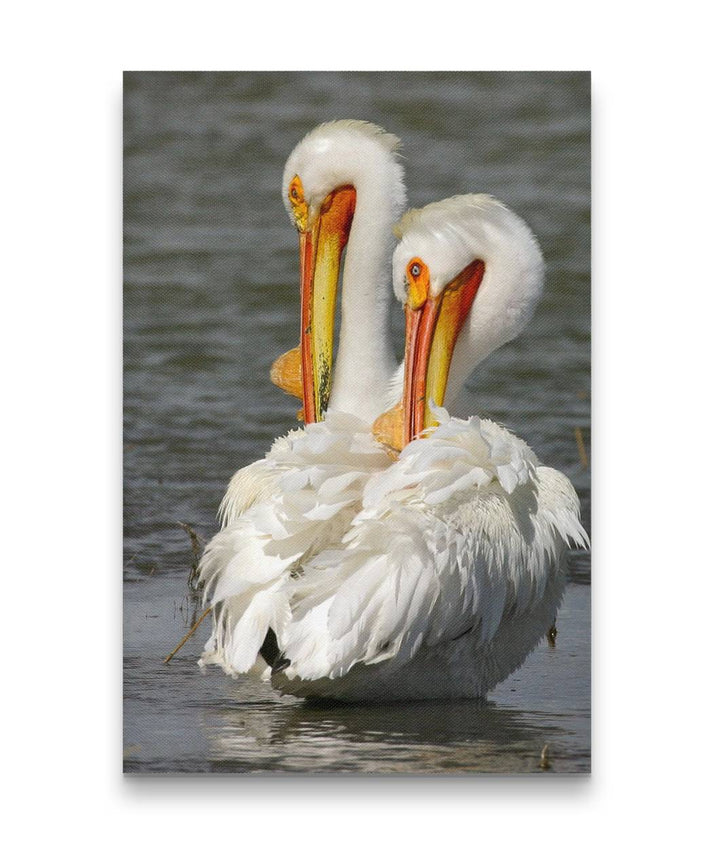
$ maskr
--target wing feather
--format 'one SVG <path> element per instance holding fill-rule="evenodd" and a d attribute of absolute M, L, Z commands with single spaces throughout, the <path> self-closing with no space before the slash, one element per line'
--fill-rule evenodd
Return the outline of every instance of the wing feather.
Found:
<path fill-rule="evenodd" d="M 324 551 L 302 564 L 302 578 L 287 585 L 294 611 L 281 640 L 292 665 L 289 676 L 310 680 L 343 676 L 358 663 L 370 665 L 391 659 L 399 666 L 415 655 L 420 647 L 446 643 L 475 628 L 486 643 L 494 638 L 506 614 L 531 610 L 543 595 L 548 575 L 557 571 L 563 550 L 572 543 L 585 544 L 576 494 L 567 479 L 556 471 L 540 466 L 531 450 L 504 428 L 474 417 L 469 420 L 447 419 L 431 437 L 409 444 L 394 465 L 369 477 L 363 496 L 363 509 L 353 520 L 339 548 Z"/>
<path fill-rule="evenodd" d="M 198 576 L 206 601 L 214 605 L 214 627 L 202 662 L 217 662 L 233 674 L 251 669 L 269 627 L 280 635 L 290 615 L 289 591 L 282 584 L 301 571 L 299 566 L 325 547 L 338 544 L 361 506 L 364 487 L 370 474 L 388 465 L 389 459 L 362 421 L 346 414 L 329 413 L 326 421 L 293 431 L 276 441 L 267 457 L 234 475 L 220 509 L 223 527 L 208 544 L 198 566 Z"/>

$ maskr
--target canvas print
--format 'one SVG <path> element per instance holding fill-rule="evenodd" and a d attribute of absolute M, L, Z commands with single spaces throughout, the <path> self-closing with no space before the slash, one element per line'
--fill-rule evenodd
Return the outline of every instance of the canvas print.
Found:
<path fill-rule="evenodd" d="M 577 774 L 590 772 L 590 74 L 585 72 L 479 73 L 218 73 L 126 72 L 124 87 L 124 771 L 131 773 Z"/>

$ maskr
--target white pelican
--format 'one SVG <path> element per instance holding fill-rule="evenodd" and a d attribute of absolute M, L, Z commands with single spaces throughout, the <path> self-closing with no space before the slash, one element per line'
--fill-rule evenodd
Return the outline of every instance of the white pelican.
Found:
<path fill-rule="evenodd" d="M 518 334 L 531 317 L 543 286 L 543 259 L 534 237 L 525 223 L 502 204 L 486 196 L 464 196 L 408 213 L 400 224 L 401 241 L 393 256 L 395 293 L 406 303 L 406 362 L 403 406 L 377 422 L 384 436 L 398 437 L 392 423 L 400 421 L 403 449 L 397 462 L 371 476 L 363 491 L 363 507 L 337 545 L 295 566 L 274 589 L 281 606 L 273 624 L 279 651 L 271 676 L 274 687 L 297 696 L 358 700 L 480 698 L 520 666 L 554 620 L 564 590 L 566 553 L 573 544 L 586 546 L 587 538 L 580 521 L 578 497 L 567 477 L 539 463 L 527 445 L 504 428 L 479 417 L 459 421 L 440 408 L 447 391 L 458 388 L 479 360 Z M 439 423 L 429 436 L 417 437 Z"/>
<path fill-rule="evenodd" d="M 397 369 L 390 338 L 390 260 L 394 243 L 392 230 L 406 204 L 402 167 L 398 160 L 399 139 L 370 123 L 346 120 L 322 124 L 307 135 L 295 149 L 286 163 L 283 180 L 285 206 L 300 235 L 301 299 L 301 360 L 296 349 L 285 356 L 298 367 L 290 370 L 296 393 L 302 376 L 307 423 L 318 421 L 329 407 L 371 421 L 388 406 L 388 386 Z M 335 369 L 332 373 L 334 313 L 341 254 L 346 244 L 341 303 L 341 324 Z"/>
<path fill-rule="evenodd" d="M 391 402 L 400 377 L 390 341 L 392 227 L 406 205 L 403 172 L 397 153 L 399 140 L 376 126 L 358 121 L 335 121 L 317 127 L 296 146 L 285 166 L 282 189 L 288 212 L 299 233 L 301 282 L 301 345 L 275 362 L 271 376 L 275 383 L 302 398 L 306 427 L 277 440 L 265 458 L 237 472 L 231 481 L 220 508 L 222 530 L 210 541 L 199 565 L 199 581 L 205 585 L 205 596 L 214 606 L 214 629 L 202 661 L 218 663 L 230 673 L 246 671 L 254 662 L 281 601 L 266 588 L 297 563 L 338 539 L 361 506 L 362 488 L 371 473 L 388 465 L 389 459 L 370 434 L 371 423 Z M 345 253 L 338 351 L 333 368 L 333 333 L 336 297 L 343 249 Z"/>
<path fill-rule="evenodd" d="M 372 123 L 341 119 L 318 126 L 299 142 L 286 162 L 283 177 L 283 197 L 289 216 L 299 233 L 301 286 L 301 345 L 276 360 L 271 371 L 272 381 L 303 400 L 303 419 L 308 424 L 322 420 L 329 409 L 357 417 L 356 421 L 331 417 L 329 423 L 311 431 L 307 443 L 305 432 L 296 431 L 276 442 L 266 457 L 238 471 L 232 478 L 219 510 L 223 528 L 256 502 L 268 498 L 276 491 L 278 474 L 301 465 L 306 452 L 314 462 L 322 453 L 321 445 L 326 439 L 331 462 L 341 432 L 348 447 L 354 433 L 364 431 L 396 399 L 402 380 L 392 349 L 390 332 L 392 229 L 406 206 L 403 169 L 398 157 L 400 140 Z M 333 330 L 342 252 L 345 250 L 337 356 L 333 367 Z"/>

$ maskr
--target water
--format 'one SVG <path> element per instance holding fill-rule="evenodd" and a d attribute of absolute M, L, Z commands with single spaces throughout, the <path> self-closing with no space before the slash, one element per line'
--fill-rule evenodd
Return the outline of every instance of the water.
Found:
<path fill-rule="evenodd" d="M 538 772 L 541 747 L 549 745 L 552 772 L 588 772 L 590 765 L 590 567 L 587 555 L 575 553 L 554 649 L 544 641 L 516 674 L 495 690 L 486 705 L 471 703 L 319 708 L 279 697 L 246 677 L 233 681 L 213 669 L 202 675 L 195 665 L 209 628 L 204 625 L 168 665 L 161 661 L 188 630 L 197 607 L 185 586 L 191 559 L 188 537 L 177 521 L 189 522 L 204 539 L 214 534 L 216 509 L 232 472 L 263 455 L 274 438 L 294 426 L 295 403 L 268 382 L 271 360 L 298 342 L 297 239 L 281 203 L 280 184 L 284 160 L 303 133 L 330 118 L 368 118 L 403 138 L 410 205 L 416 206 L 460 192 L 492 192 L 531 223 L 548 262 L 546 293 L 529 330 L 478 368 L 467 389 L 471 408 L 509 426 L 532 445 L 542 461 L 567 473 L 580 495 L 585 526 L 590 522 L 589 471 L 583 465 L 577 432 L 590 455 L 590 256 L 589 77 L 583 74 L 402 74 L 130 73 L 125 78 L 125 595 L 125 770 L 136 772 Z M 398 306 L 395 323 L 399 351 L 403 319 Z"/>

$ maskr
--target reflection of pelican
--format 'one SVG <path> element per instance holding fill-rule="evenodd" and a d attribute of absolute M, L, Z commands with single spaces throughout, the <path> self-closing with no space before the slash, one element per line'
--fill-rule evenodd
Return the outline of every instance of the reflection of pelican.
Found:
<path fill-rule="evenodd" d="M 213 709 L 202 730 L 209 743 L 210 769 L 214 772 L 242 772 L 265 770 L 295 772 L 421 773 L 440 772 L 536 772 L 542 745 L 549 740 L 555 745 L 572 739 L 566 719 L 545 712 L 538 718 L 510 708 L 474 701 L 415 702 L 391 705 L 344 705 L 318 707 L 300 703 L 243 704 L 243 696 L 258 686 L 233 684 L 233 704 L 221 710 Z"/>
<path fill-rule="evenodd" d="M 518 334 L 530 318 L 542 290 L 543 264 L 535 239 L 523 221 L 499 203 L 486 196 L 468 196 L 437 203 L 405 216 L 401 224 L 402 239 L 394 255 L 394 288 L 406 305 L 406 354 L 403 405 L 378 422 L 379 429 L 399 446 L 409 442 L 395 464 L 371 477 L 364 491 L 364 507 L 338 546 L 306 561 L 277 593 L 285 609 L 273 625 L 283 654 L 273 668 L 273 684 L 285 693 L 356 700 L 481 697 L 518 667 L 552 622 L 563 595 L 565 554 L 572 543 L 585 544 L 576 494 L 566 476 L 540 464 L 526 444 L 487 419 L 457 420 L 431 405 L 442 405 L 447 389 L 458 389 L 479 360 Z M 439 420 L 441 424 L 429 438 L 414 439 Z"/>
<path fill-rule="evenodd" d="M 286 163 L 283 183 L 286 205 L 300 236 L 301 299 L 301 346 L 280 358 L 273 367 L 273 381 L 301 397 L 308 426 L 278 440 L 265 458 L 235 473 L 221 506 L 222 531 L 212 539 L 200 563 L 199 574 L 214 608 L 215 628 L 207 646 L 204 662 L 216 662 L 232 673 L 246 670 L 254 663 L 269 626 L 282 621 L 287 602 L 272 587 L 301 560 L 338 540 L 359 508 L 363 485 L 371 473 L 388 465 L 388 457 L 373 440 L 369 430 L 372 420 L 392 402 L 391 381 L 397 374 L 390 341 L 388 312 L 391 296 L 389 279 L 392 227 L 404 207 L 405 197 L 401 167 L 397 159 L 398 139 L 369 123 L 342 121 L 319 126 L 299 143 Z M 341 301 L 341 323 L 337 356 L 333 368 L 333 327 L 342 251 L 345 255 Z M 326 421 L 318 422 L 331 407 Z"/>

